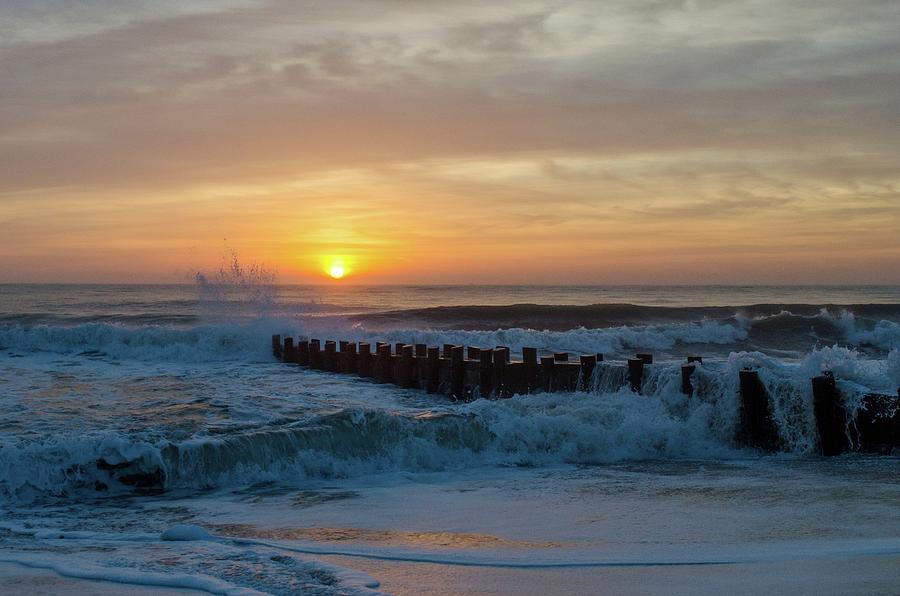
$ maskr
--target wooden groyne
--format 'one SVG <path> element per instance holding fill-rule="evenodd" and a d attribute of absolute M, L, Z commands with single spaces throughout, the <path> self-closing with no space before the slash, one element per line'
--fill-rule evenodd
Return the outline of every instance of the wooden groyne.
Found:
<path fill-rule="evenodd" d="M 602 354 L 583 355 L 576 361 L 570 361 L 568 353 L 557 353 L 539 358 L 536 348 L 523 348 L 523 361 L 511 361 L 509 347 L 481 348 L 446 344 L 441 347 L 430 347 L 422 344 L 359 343 L 298 339 L 276 335 L 272 339 L 273 354 L 283 361 L 334 373 L 353 374 L 379 382 L 446 395 L 454 400 L 466 400 L 482 397 L 505 398 L 513 395 L 539 392 L 572 391 L 589 387 L 595 366 L 604 359 Z M 639 388 L 642 371 L 634 370 L 632 382 Z"/>
<path fill-rule="evenodd" d="M 355 375 L 378 382 L 445 395 L 456 402 L 481 398 L 503 398 L 534 393 L 583 391 L 592 389 L 598 367 L 603 367 L 605 375 L 615 386 L 605 387 L 613 392 L 626 385 L 637 394 L 641 394 L 654 358 L 650 353 L 638 353 L 623 365 L 605 362 L 603 354 L 587 354 L 571 360 L 569 353 L 561 352 L 539 356 L 537 348 L 523 347 L 521 361 L 511 361 L 509 346 L 485 348 L 447 344 L 438 347 L 416 344 L 378 342 L 372 343 L 293 338 L 272 335 L 272 354 L 284 362 L 329 372 Z M 900 388 L 897 396 L 874 394 L 864 396 L 860 406 L 851 412 L 840 394 L 833 375 L 826 373 L 812 380 L 813 404 L 821 454 L 830 456 L 850 451 L 889 453 L 900 446 Z M 739 372 L 738 384 L 740 409 L 739 424 L 735 439 L 738 444 L 764 451 L 777 451 L 783 447 L 773 415 L 773 402 L 757 371 L 748 369 Z M 694 375 L 703 358 L 692 355 L 681 368 L 681 391 L 692 397 L 696 391 Z"/>

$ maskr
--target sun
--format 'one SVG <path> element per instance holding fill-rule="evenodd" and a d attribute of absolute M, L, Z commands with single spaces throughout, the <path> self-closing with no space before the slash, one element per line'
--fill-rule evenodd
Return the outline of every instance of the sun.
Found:
<path fill-rule="evenodd" d="M 345 278 L 355 272 L 354 261 L 345 255 L 326 255 L 319 255 L 320 270 L 324 275 L 333 280 L 340 280 Z"/>

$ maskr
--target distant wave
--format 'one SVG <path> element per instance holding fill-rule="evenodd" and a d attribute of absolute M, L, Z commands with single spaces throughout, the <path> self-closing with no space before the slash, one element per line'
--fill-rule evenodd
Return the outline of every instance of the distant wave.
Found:
<path fill-rule="evenodd" d="M 259 360 L 271 357 L 267 337 L 279 328 L 276 322 L 259 321 L 245 324 L 205 325 L 190 327 L 177 327 L 162 325 L 131 326 L 105 323 L 91 323 L 75 325 L 0 325 L 0 349 L 18 353 L 46 352 L 71 354 L 88 353 L 113 359 L 125 359 L 194 362 L 206 362 L 232 359 Z"/>
<path fill-rule="evenodd" d="M 555 351 L 599 353 L 618 358 L 636 350 L 672 351 L 674 355 L 693 350 L 705 355 L 726 355 L 731 351 L 752 350 L 797 357 L 816 347 L 836 344 L 876 351 L 880 356 L 900 347 L 900 323 L 871 316 L 892 316 L 900 307 L 853 307 L 858 310 L 802 307 L 799 313 L 776 306 L 748 307 L 739 311 L 715 309 L 654 309 L 650 311 L 668 313 L 668 323 L 643 311 L 646 307 L 600 306 L 610 323 L 612 310 L 622 313 L 614 319 L 621 324 L 571 327 L 567 325 L 543 326 L 548 312 L 567 317 L 571 307 L 465 307 L 464 312 L 479 312 L 484 324 L 462 326 L 456 314 L 448 317 L 459 324 L 447 325 L 392 314 L 392 324 L 385 324 L 387 319 L 334 316 L 255 318 L 242 321 L 188 325 L 186 319 L 178 319 L 178 325 L 143 318 L 140 324 L 116 320 L 53 324 L 34 324 L 27 319 L 0 323 L 0 349 L 16 352 L 91 353 L 118 359 L 198 361 L 268 358 L 268 336 L 277 333 L 332 339 L 440 344 L 447 343 L 480 346 L 509 345 L 515 352 L 526 346 Z M 507 315 L 496 314 L 497 309 L 543 314 L 529 326 L 525 319 L 510 327 L 501 324 Z M 694 318 L 701 313 L 723 316 Z"/>
<path fill-rule="evenodd" d="M 853 312 L 856 316 L 871 319 L 900 320 L 900 304 L 756 304 L 740 306 L 723 306 L 677 307 L 645 306 L 623 303 L 571 305 L 516 304 L 503 306 L 445 306 L 430 308 L 390 311 L 360 316 L 361 321 L 377 323 L 394 323 L 406 321 L 422 321 L 443 327 L 464 328 L 498 328 L 516 327 L 563 330 L 581 327 L 590 328 L 601 328 L 628 325 L 713 320 L 727 320 L 735 317 L 762 318 L 788 313 L 801 317 L 817 316 L 823 312 Z"/>

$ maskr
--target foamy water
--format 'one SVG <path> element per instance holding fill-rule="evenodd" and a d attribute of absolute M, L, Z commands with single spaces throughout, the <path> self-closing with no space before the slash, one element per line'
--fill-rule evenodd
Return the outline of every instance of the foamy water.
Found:
<path fill-rule="evenodd" d="M 900 466 L 897 457 L 850 455 L 827 461 L 818 457 L 808 378 L 831 369 L 850 404 L 869 391 L 895 393 L 900 380 L 900 289 L 896 288 L 364 288 L 331 289 L 209 284 L 202 286 L 0 286 L 0 505 L 0 560 L 45 566 L 69 575 L 155 585 L 194 587 L 216 593 L 363 593 L 378 589 L 377 565 L 466 566 L 493 569 L 600 569 L 611 566 L 748 565 L 812 558 L 883 557 L 886 582 L 900 551 Z M 268 339 L 273 332 L 335 339 L 522 347 L 603 354 L 612 362 L 642 350 L 653 352 L 658 363 L 639 397 L 629 391 L 608 367 L 598 367 L 590 391 L 467 403 L 273 362 Z M 774 414 L 785 452 L 767 456 L 735 447 L 738 369 L 756 367 L 774 399 Z M 680 392 L 680 364 L 687 353 L 705 356 L 694 382 L 704 390 L 691 399 Z"/>

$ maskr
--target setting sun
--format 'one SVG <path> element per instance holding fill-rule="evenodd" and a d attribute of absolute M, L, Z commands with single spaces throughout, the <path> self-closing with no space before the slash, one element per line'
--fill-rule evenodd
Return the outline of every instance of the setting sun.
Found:
<path fill-rule="evenodd" d="M 343 265 L 335 264 L 330 267 L 329 271 L 329 275 L 334 279 L 340 279 L 344 277 L 345 271 Z"/>

